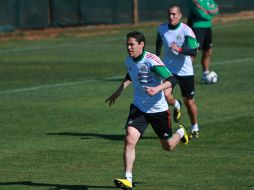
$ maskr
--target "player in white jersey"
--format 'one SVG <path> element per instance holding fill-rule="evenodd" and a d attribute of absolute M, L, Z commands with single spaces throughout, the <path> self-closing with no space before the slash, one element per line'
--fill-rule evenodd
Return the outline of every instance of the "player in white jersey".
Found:
<path fill-rule="evenodd" d="M 198 47 L 195 35 L 190 27 L 180 21 L 182 17 L 182 15 L 180 7 L 176 5 L 173 5 L 168 8 L 168 23 L 161 24 L 157 29 L 156 51 L 156 55 L 160 56 L 161 49 L 163 46 L 163 54 L 164 56 L 163 61 L 168 69 L 173 73 L 177 80 L 180 87 L 184 103 L 186 106 L 191 123 L 191 128 L 190 137 L 198 137 L 199 128 L 197 118 L 197 108 L 196 104 L 194 100 L 195 91 L 194 84 L 194 72 L 192 62 L 192 56 L 195 56 L 197 53 L 197 47 Z M 174 121 L 179 122 L 181 114 L 180 109 L 182 103 L 178 100 L 174 99 L 170 92 L 165 91 L 166 98 L 169 104 L 174 106 Z"/>
<path fill-rule="evenodd" d="M 129 55 L 125 62 L 127 73 L 123 81 L 119 87 L 106 101 L 111 106 L 120 95 L 125 88 L 131 83 L 133 84 L 134 92 L 134 99 L 130 107 L 129 115 L 125 127 L 126 131 L 124 153 L 124 164 L 125 178 L 116 178 L 114 181 L 115 185 L 123 189 L 133 189 L 132 178 L 132 173 L 135 156 L 135 148 L 138 141 L 148 126 L 148 124 L 151 124 L 152 128 L 159 138 L 163 149 L 169 151 L 173 150 L 177 144 L 181 141 L 186 145 L 188 144 L 188 136 L 183 126 L 179 124 L 179 128 L 174 134 L 172 131 L 170 119 L 170 114 L 163 90 L 168 89 L 170 92 L 176 83 L 176 79 L 168 70 L 157 56 L 144 50 L 145 44 L 145 38 L 143 34 L 136 31 L 134 31 L 127 34 L 127 50 Z"/>

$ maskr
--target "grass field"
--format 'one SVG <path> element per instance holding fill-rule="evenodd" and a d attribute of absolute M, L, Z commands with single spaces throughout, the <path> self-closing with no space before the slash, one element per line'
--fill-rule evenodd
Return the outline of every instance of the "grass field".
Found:
<path fill-rule="evenodd" d="M 132 100 L 132 88 L 127 89 L 113 107 L 109 108 L 103 101 L 119 86 L 119 78 L 125 74 L 122 60 L 126 57 L 125 36 L 128 31 L 137 30 L 144 32 L 147 38 L 147 50 L 154 52 L 155 48 L 155 25 L 147 25 L 110 29 L 99 35 L 84 36 L 78 37 L 74 35 L 63 34 L 56 38 L 48 38 L 34 41 L 20 40 L 2 41 L 0 48 L 0 135 L 0 190 L 50 190 L 83 190 L 114 189 L 113 178 L 123 176 L 122 158 L 124 131 L 123 127 L 128 113 L 129 105 Z M 196 100 L 199 110 L 199 124 L 201 128 L 200 138 L 190 142 L 188 146 L 179 145 L 173 152 L 166 152 L 161 149 L 158 139 L 149 127 L 143 138 L 137 146 L 137 156 L 134 171 L 134 180 L 137 184 L 136 190 L 176 190 L 189 189 L 198 190 L 209 189 L 213 190 L 254 189 L 254 95 L 254 37 L 254 20 L 248 20 L 214 26 L 214 52 L 212 69 L 218 73 L 219 79 L 217 84 L 208 86 L 200 84 L 201 70 L 198 57 L 195 63 L 196 83 Z M 190 125 L 185 108 L 183 108 L 183 121 L 189 130 Z M 175 97 L 180 97 L 179 88 L 175 90 Z M 175 131 L 177 125 L 172 123 Z"/>

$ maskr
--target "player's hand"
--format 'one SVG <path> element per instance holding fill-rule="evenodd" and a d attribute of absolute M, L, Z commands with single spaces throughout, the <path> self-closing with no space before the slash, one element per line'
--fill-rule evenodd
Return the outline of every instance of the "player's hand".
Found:
<path fill-rule="evenodd" d="M 118 98 L 116 97 L 119 97 L 114 94 L 113 94 L 105 100 L 105 103 L 108 103 L 109 107 L 114 104 L 116 99 Z"/>
<path fill-rule="evenodd" d="M 176 43 L 172 43 L 170 46 L 170 48 L 174 51 L 179 52 L 179 48 L 180 49 L 177 45 Z"/>
<path fill-rule="evenodd" d="M 120 95 L 118 91 L 117 91 L 114 93 L 104 101 L 106 102 L 104 103 L 108 103 L 109 107 L 114 104 L 116 100 L 119 96 Z"/>
<path fill-rule="evenodd" d="M 148 95 L 151 96 L 152 96 L 158 93 L 160 89 L 159 89 L 156 87 L 152 87 L 146 86 L 145 89 Z"/>

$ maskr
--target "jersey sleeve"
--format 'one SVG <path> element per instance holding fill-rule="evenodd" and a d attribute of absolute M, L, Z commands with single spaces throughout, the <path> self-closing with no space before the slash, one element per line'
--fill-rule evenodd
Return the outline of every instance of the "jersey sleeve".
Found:
<path fill-rule="evenodd" d="M 184 42 L 179 52 L 185 55 L 194 56 L 196 56 L 197 52 L 198 45 L 195 34 L 194 33 L 190 27 L 186 25 L 185 26 L 184 24 L 185 28 Z"/>
<path fill-rule="evenodd" d="M 163 78 L 167 78 L 173 74 L 166 68 L 166 67 L 159 57 L 151 53 L 147 52 L 146 57 L 148 60 L 149 58 L 149 62 L 151 65 L 151 71 L 155 72 L 156 73 L 161 77 Z"/>
<path fill-rule="evenodd" d="M 156 73 L 161 77 L 163 78 L 167 78 L 173 75 L 172 74 L 165 66 L 161 66 L 157 65 L 155 66 L 154 67 L 153 65 L 152 70 Z"/>
<path fill-rule="evenodd" d="M 185 25 L 184 24 L 185 28 L 185 35 L 184 44 L 189 48 L 194 49 L 198 48 L 198 45 L 196 37 L 193 31 L 189 26 Z"/>
<path fill-rule="evenodd" d="M 187 45 L 190 49 L 194 49 L 198 48 L 198 44 L 196 38 L 194 38 L 190 36 L 186 36 L 185 41 Z"/>

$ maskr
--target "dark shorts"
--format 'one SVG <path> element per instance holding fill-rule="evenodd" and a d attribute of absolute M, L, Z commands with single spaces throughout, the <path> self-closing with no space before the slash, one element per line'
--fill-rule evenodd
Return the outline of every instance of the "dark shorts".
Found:
<path fill-rule="evenodd" d="M 180 87 L 182 96 L 188 98 L 193 98 L 195 94 L 194 76 L 195 75 L 189 76 L 182 76 L 174 75 L 177 80 L 178 83 Z"/>
<path fill-rule="evenodd" d="M 195 33 L 197 41 L 199 45 L 199 49 L 202 50 L 207 50 L 211 48 L 212 48 L 212 32 L 211 28 L 193 28 L 193 32 Z"/>
<path fill-rule="evenodd" d="M 154 131 L 160 139 L 167 139 L 172 137 L 172 130 L 171 125 L 170 114 L 169 110 L 163 112 L 153 113 L 147 113 L 143 112 L 137 108 L 134 104 L 131 104 L 130 107 L 129 115 L 126 123 L 126 127 L 131 126 L 137 129 L 141 134 L 142 135 L 150 123 Z"/>

